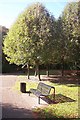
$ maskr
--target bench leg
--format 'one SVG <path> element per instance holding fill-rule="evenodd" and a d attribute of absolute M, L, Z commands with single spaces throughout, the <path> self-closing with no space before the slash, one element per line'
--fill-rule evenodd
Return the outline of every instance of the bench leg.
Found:
<path fill-rule="evenodd" d="M 55 99 L 55 87 L 54 89 L 54 101 Z"/>
<path fill-rule="evenodd" d="M 40 97 L 38 97 L 38 104 L 40 104 Z"/>
<path fill-rule="evenodd" d="M 30 97 L 30 93 L 29 91 L 29 95 Z"/>

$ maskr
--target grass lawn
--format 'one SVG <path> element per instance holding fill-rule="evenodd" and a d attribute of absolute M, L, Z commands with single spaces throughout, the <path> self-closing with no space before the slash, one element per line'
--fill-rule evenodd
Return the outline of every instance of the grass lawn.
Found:
<path fill-rule="evenodd" d="M 78 104 L 78 99 L 79 95 L 78 92 L 79 86 L 73 85 L 74 84 L 70 84 L 66 85 L 68 84 L 62 85 L 63 84 L 53 83 L 48 81 L 44 81 L 44 83 L 54 86 L 56 91 L 55 102 L 54 104 L 50 104 L 45 107 L 39 108 L 35 108 L 33 111 L 37 113 L 39 117 L 49 118 L 49 120 L 53 118 L 78 118 L 78 111 L 79 113 Z M 31 88 L 36 88 L 38 84 L 38 82 L 32 81 L 32 82 L 27 80 L 26 85 L 27 85 L 26 89 L 27 91 Z M 20 90 L 20 81 L 17 81 L 14 87 L 14 89 L 18 90 L 19 92 Z M 51 99 L 53 99 L 51 95 L 48 97 Z"/>

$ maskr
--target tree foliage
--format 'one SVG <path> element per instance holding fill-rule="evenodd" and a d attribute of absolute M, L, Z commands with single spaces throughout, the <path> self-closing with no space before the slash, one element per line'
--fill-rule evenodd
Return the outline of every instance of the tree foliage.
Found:
<path fill-rule="evenodd" d="M 38 3 L 37 3 L 30 6 L 21 14 L 20 14 L 18 18 L 14 24 L 9 31 L 9 32 L 7 36 L 4 41 L 4 49 L 3 47 L 4 52 L 7 56 L 6 59 L 11 63 L 13 63 L 19 65 L 25 65 L 27 63 L 35 64 L 39 64 L 46 60 L 46 57 L 43 56 L 47 56 L 47 60 L 49 55 L 50 56 L 50 50 L 52 47 L 52 42 L 54 38 L 54 30 L 55 32 L 54 23 L 54 17 L 50 15 L 50 14 L 42 4 Z M 48 58 L 50 59 L 50 57 Z"/>
<path fill-rule="evenodd" d="M 75 66 L 79 68 L 80 66 L 79 62 L 80 64 L 80 2 L 71 2 L 73 3 L 69 3 L 64 10 L 62 16 L 62 23 L 63 29 L 65 36 L 65 37 L 67 40 L 68 45 L 67 43 L 68 52 L 68 59 L 69 57 L 68 61 L 72 61 L 72 62 L 74 65 Z"/>

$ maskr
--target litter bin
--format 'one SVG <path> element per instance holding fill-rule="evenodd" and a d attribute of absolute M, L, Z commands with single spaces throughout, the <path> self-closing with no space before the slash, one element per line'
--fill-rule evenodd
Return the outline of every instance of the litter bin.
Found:
<path fill-rule="evenodd" d="M 22 93 L 26 93 L 26 83 L 20 83 L 20 90 Z"/>

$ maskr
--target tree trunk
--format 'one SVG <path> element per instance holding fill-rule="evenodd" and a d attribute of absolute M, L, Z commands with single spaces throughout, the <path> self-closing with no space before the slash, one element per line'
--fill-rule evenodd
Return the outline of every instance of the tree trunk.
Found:
<path fill-rule="evenodd" d="M 40 74 L 39 65 L 37 61 L 36 66 L 37 73 L 39 80 L 40 81 L 41 81 L 40 76 Z"/>
<path fill-rule="evenodd" d="M 35 78 L 37 75 L 37 65 L 35 68 Z"/>
<path fill-rule="evenodd" d="M 48 78 L 49 76 L 49 65 L 47 65 L 47 67 L 46 74 Z"/>
<path fill-rule="evenodd" d="M 62 78 L 64 75 L 64 56 L 62 59 Z"/>
<path fill-rule="evenodd" d="M 79 72 L 78 71 L 77 62 L 75 60 L 75 65 L 76 75 L 79 76 L 80 76 Z"/>
<path fill-rule="evenodd" d="M 64 69 L 62 67 L 62 78 L 64 75 Z"/>
<path fill-rule="evenodd" d="M 27 63 L 27 67 L 28 73 L 27 71 L 28 78 L 29 80 L 30 72 L 29 63 Z"/>

